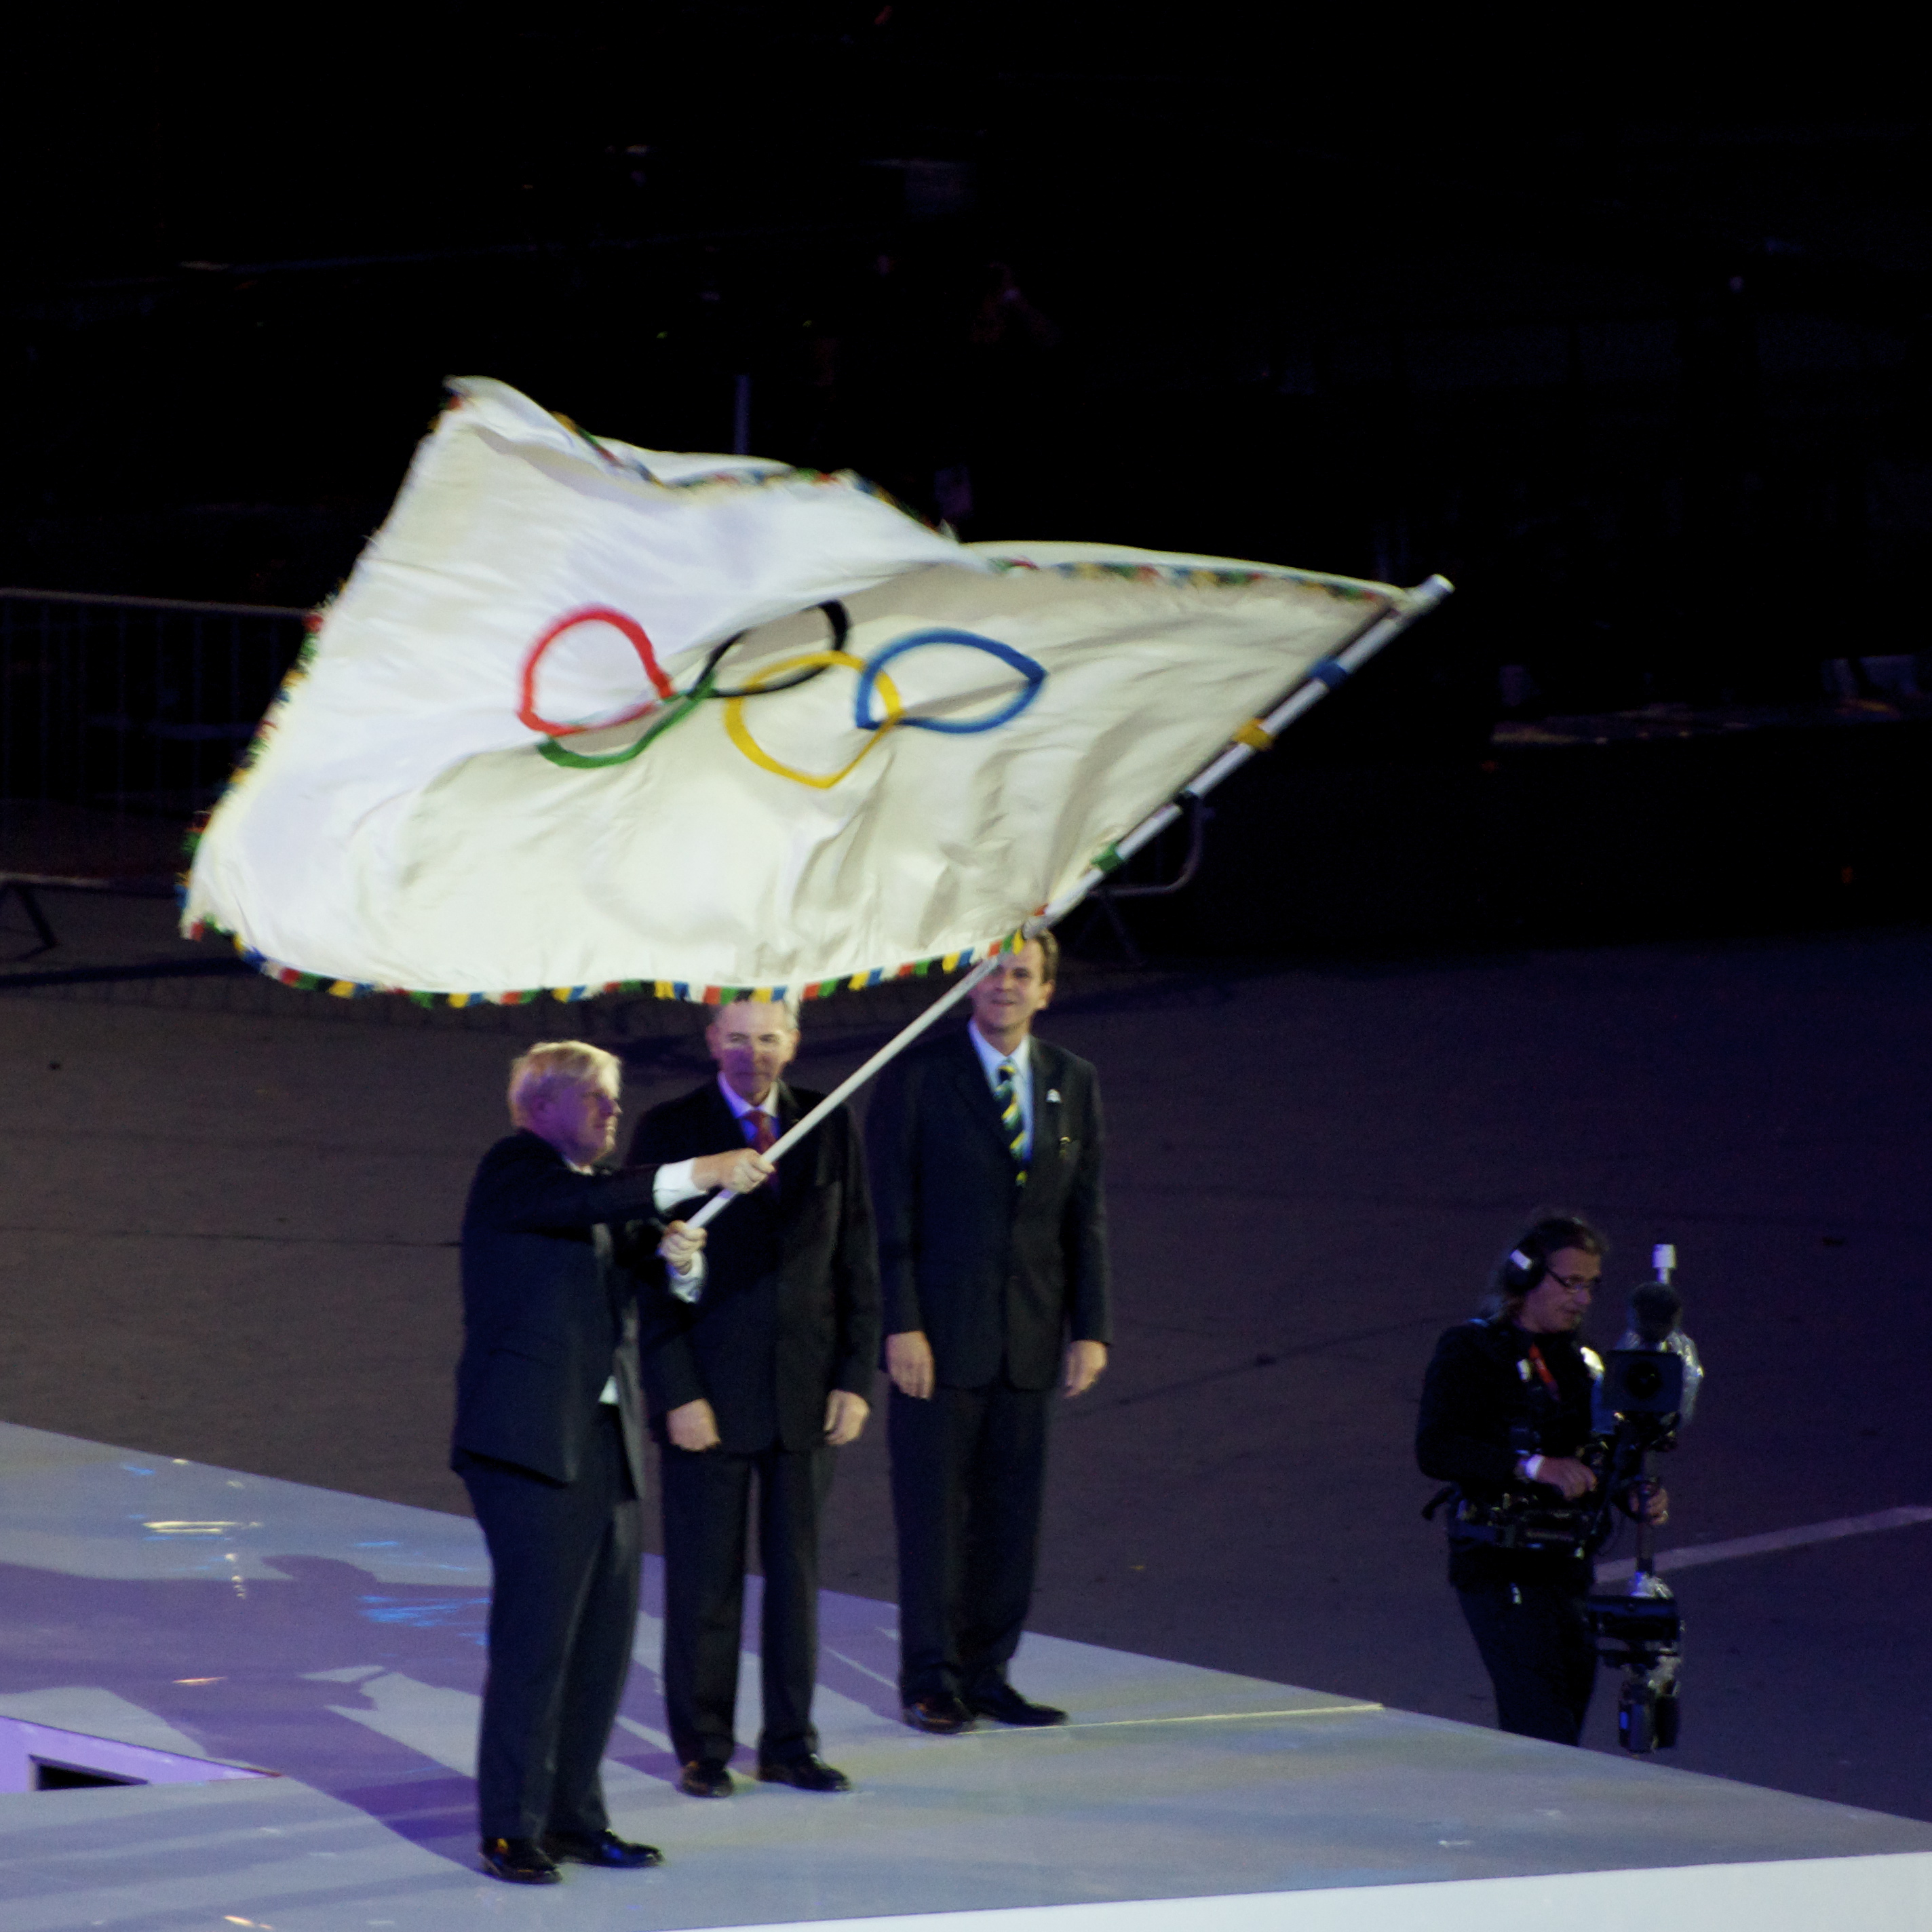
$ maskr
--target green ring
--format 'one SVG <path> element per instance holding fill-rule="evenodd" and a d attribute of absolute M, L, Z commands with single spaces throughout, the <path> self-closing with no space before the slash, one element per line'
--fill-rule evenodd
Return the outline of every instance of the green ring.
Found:
<path fill-rule="evenodd" d="M 631 746 L 609 754 L 585 754 L 566 751 L 555 739 L 548 739 L 537 748 L 541 755 L 557 766 L 571 770 L 598 770 L 617 765 L 635 758 L 655 740 L 691 713 L 710 693 L 715 680 L 709 674 L 690 692 L 683 694 L 678 706 Z"/>

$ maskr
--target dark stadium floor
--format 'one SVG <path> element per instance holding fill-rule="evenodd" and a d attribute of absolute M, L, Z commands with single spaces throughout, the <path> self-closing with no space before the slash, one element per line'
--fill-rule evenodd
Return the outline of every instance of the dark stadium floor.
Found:
<path fill-rule="evenodd" d="M 1688 1318 L 1709 1370 L 1702 1408 L 1671 1468 L 1671 1545 L 1698 1545 L 1932 1502 L 1923 1402 L 1932 1334 L 1927 1200 L 1932 934 L 1916 931 L 1341 965 L 1076 971 L 1043 1029 L 1099 1064 L 1108 1106 L 1120 1327 L 1112 1371 L 1059 1420 L 1036 1628 L 1057 1636 L 1464 1720 L 1487 1720 L 1487 1688 L 1448 1590 L 1408 1445 L 1419 1378 L 1438 1330 L 1469 1311 L 1490 1262 L 1532 1208 L 1570 1204 L 1600 1218 L 1616 1244 L 1592 1334 L 1608 1346 L 1654 1239 L 1678 1244 Z M 163 905 L 131 901 L 61 908 L 64 945 L 0 998 L 0 1276 L 8 1310 L 0 1420 L 442 1510 L 465 1507 L 442 1462 L 456 1329 L 454 1224 L 475 1156 L 500 1130 L 502 1069 L 521 1039 L 585 1029 L 623 1047 L 634 1110 L 702 1076 L 695 1028 L 672 1012 L 382 1013 L 230 979 L 142 977 L 142 963 L 174 959 Z M 1688 1568 L 1675 1580 L 1689 1621 L 1684 1744 L 1664 1762 L 1921 1818 L 1932 1817 L 1932 1658 L 1920 1634 L 1932 1572 L 1932 1526 L 1924 1522 Z M 827 1587 L 868 1597 L 893 1592 L 881 1430 L 843 1454 L 824 1556 Z M 808 1018 L 803 1080 L 824 1085 L 871 1043 L 882 1022 L 857 1000 Z M 1591 1742 L 1614 1750 L 1606 1673 Z M 125 977 L 50 978 L 104 963 Z"/>

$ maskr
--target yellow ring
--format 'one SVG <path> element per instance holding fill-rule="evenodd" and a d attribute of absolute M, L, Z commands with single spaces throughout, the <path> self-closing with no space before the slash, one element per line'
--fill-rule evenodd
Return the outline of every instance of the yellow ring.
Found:
<path fill-rule="evenodd" d="M 828 776 L 813 776 L 784 765 L 770 756 L 754 740 L 743 718 L 743 694 L 725 700 L 725 726 L 732 741 L 752 763 L 778 776 L 814 788 L 829 789 L 846 777 L 901 718 L 904 710 L 890 677 L 881 673 L 874 680 L 885 707 L 886 716 L 855 757 L 843 767 Z M 846 651 L 831 650 L 806 654 L 775 663 L 745 682 L 744 693 L 758 691 L 770 680 L 794 670 L 840 664 L 862 673 L 866 668 L 865 661 Z"/>

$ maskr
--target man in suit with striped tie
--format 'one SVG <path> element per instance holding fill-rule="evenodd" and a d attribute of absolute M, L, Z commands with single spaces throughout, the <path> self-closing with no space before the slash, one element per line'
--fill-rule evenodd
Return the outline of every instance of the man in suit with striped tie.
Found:
<path fill-rule="evenodd" d="M 1058 950 L 1049 933 L 1010 955 L 974 990 L 972 1022 L 964 1031 L 904 1054 L 881 1078 L 868 1111 L 868 1150 L 877 1214 L 890 1397 L 889 1434 L 900 1583 L 902 1701 L 908 1723 L 942 1735 L 969 1729 L 980 1717 L 1019 1726 L 1062 1723 L 1065 1712 L 1024 1698 L 1007 1680 L 1034 1588 L 1051 1400 L 1084 1393 L 1105 1369 L 1110 1336 L 1100 1096 L 1091 1065 L 1032 1034 L 1033 1018 L 1052 997 Z"/>
<path fill-rule="evenodd" d="M 725 1210 L 710 1228 L 702 1295 L 688 1300 L 661 1282 L 646 1306 L 641 1360 L 644 1387 L 660 1443 L 666 1582 L 663 1678 L 668 1722 L 686 1795 L 716 1798 L 730 1796 L 748 1511 L 754 1482 L 764 1591 L 760 1653 L 764 1711 L 756 1764 L 758 1778 L 820 1793 L 849 1789 L 848 1779 L 820 1756 L 811 1714 L 816 1673 L 818 1532 L 836 1449 L 857 1438 L 866 1420 L 880 1339 L 877 1263 L 861 1145 L 853 1119 L 842 1107 L 780 1161 L 771 1181 Z M 799 1046 L 797 1013 L 788 1004 L 746 998 L 718 1009 L 705 1034 L 718 1075 L 687 1095 L 651 1110 L 639 1124 L 632 1158 L 656 1164 L 732 1136 L 759 1157 L 820 1097 L 782 1079 Z"/>

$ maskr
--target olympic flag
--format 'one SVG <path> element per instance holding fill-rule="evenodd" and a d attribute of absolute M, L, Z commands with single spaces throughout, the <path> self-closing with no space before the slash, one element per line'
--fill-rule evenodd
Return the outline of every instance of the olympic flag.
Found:
<path fill-rule="evenodd" d="M 418 452 L 396 504 L 312 638 L 196 847 L 183 919 L 188 930 L 220 929 L 276 976 L 344 993 L 388 989 L 458 1001 L 576 997 L 632 987 L 698 999 L 739 988 L 812 994 L 970 958 L 1002 944 L 1287 689 L 1378 619 L 1420 604 L 1418 592 L 1287 568 L 1082 544 L 963 544 L 920 523 L 850 476 L 826 476 L 753 458 L 667 454 L 590 437 L 500 383 L 467 380 Z"/>

